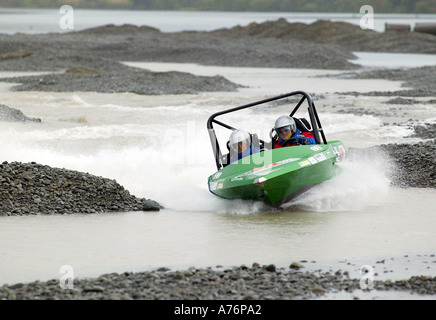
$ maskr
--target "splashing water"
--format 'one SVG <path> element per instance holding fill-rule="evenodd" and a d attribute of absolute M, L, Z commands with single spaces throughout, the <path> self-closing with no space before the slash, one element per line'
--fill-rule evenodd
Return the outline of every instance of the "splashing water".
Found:
<path fill-rule="evenodd" d="M 359 150 L 340 165 L 342 169 L 341 174 L 323 183 L 316 186 L 292 201 L 283 205 L 282 208 L 291 208 L 308 211 L 317 211 L 321 212 L 338 211 L 359 211 L 368 206 L 376 205 L 383 201 L 389 191 L 391 182 L 389 176 L 392 167 L 387 156 L 380 151 L 375 149 L 365 149 L 365 152 Z"/>
<path fill-rule="evenodd" d="M 166 208 L 181 211 L 206 211 L 220 213 L 245 214 L 270 212 L 275 210 L 261 202 L 224 200 L 213 195 L 207 190 L 207 179 L 215 170 L 209 138 L 204 123 L 213 110 L 229 106 L 204 107 L 202 98 L 191 106 L 178 107 L 170 100 L 170 106 L 158 104 L 150 108 L 112 105 L 97 106 L 87 101 L 97 97 L 89 96 L 85 99 L 74 95 L 69 99 L 58 101 L 56 95 L 46 103 L 56 100 L 55 106 L 60 109 L 65 102 L 70 113 L 62 117 L 84 117 L 85 122 L 46 121 L 41 124 L 11 124 L 9 129 L 3 128 L 1 133 L 3 140 L 2 153 L 8 161 L 36 162 L 52 166 L 76 170 L 114 179 L 136 196 L 156 200 Z M 380 201 L 389 189 L 389 180 L 386 176 L 389 161 L 380 154 L 363 154 L 342 163 L 343 171 L 341 175 L 314 188 L 282 207 L 286 209 L 296 208 L 300 210 L 328 211 L 359 210 L 359 207 Z M 379 120 L 368 117 L 362 119 L 348 115 L 337 115 L 333 118 L 327 112 L 324 116 L 326 126 L 332 134 L 341 136 L 344 126 L 334 126 L 335 122 L 348 123 L 345 135 L 354 127 L 364 131 L 380 126 Z M 266 136 L 274 120 L 274 115 L 256 117 L 250 112 L 241 116 L 232 115 L 232 121 L 242 125 Z M 40 112 L 50 114 L 51 107 L 46 110 L 42 106 Z M 178 117 L 165 117 L 169 114 L 177 113 Z M 344 121 L 338 121 L 341 116 Z M 206 95 L 205 100 L 210 103 Z"/>

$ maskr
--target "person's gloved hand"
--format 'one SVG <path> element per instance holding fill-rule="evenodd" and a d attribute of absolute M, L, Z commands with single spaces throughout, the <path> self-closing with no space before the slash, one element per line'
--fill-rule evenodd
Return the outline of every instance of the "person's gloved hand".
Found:
<path fill-rule="evenodd" d="M 308 140 L 302 135 L 298 135 L 297 137 L 296 135 L 296 140 L 298 144 L 300 144 L 304 145 L 308 144 Z"/>

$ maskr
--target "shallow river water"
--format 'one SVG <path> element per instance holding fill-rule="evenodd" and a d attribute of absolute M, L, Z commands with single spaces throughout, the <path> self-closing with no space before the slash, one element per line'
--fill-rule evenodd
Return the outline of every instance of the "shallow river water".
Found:
<path fill-rule="evenodd" d="M 410 119 L 436 121 L 435 105 L 421 103 L 411 106 L 385 104 L 387 97 L 343 96 L 334 92 L 354 91 L 399 90 L 402 83 L 383 80 L 346 80 L 318 76 L 340 72 L 318 70 L 203 67 L 189 64 L 129 63 L 153 70 L 177 70 L 206 75 L 220 74 L 233 81 L 250 87 L 231 93 L 205 93 L 194 95 L 140 96 L 133 94 L 9 92 L 10 84 L 0 83 L 1 103 L 21 110 L 26 116 L 42 118 L 42 123 L 2 123 L 0 127 L 1 160 L 39 163 L 86 172 L 116 180 L 134 195 L 154 199 L 166 207 L 160 212 L 136 212 L 65 216 L 0 217 L 0 284 L 59 278 L 61 265 L 72 265 L 76 277 L 87 277 L 112 272 L 152 270 L 160 267 L 187 268 L 194 266 L 231 266 L 256 262 L 286 267 L 294 261 L 305 261 L 306 269 L 348 269 L 351 277 L 360 277 L 359 267 L 369 264 L 375 267 L 378 279 L 397 279 L 419 274 L 436 275 L 436 216 L 434 210 L 436 203 L 436 191 L 431 189 L 401 189 L 390 186 L 391 161 L 381 153 L 364 154 L 344 162 L 342 175 L 313 189 L 280 210 L 273 210 L 259 203 L 225 200 L 214 197 L 207 189 L 207 177 L 216 171 L 205 120 L 214 112 L 290 91 L 303 90 L 312 94 L 328 140 L 343 140 L 347 148 L 358 148 L 393 142 L 414 142 L 419 140 L 406 137 L 413 132 L 401 123 Z M 289 106 L 278 106 L 270 112 L 247 113 L 233 119 L 247 126 L 265 132 L 269 130 L 277 116 L 289 111 Z M 337 112 L 351 107 L 377 111 L 380 115 L 359 115 Z"/>

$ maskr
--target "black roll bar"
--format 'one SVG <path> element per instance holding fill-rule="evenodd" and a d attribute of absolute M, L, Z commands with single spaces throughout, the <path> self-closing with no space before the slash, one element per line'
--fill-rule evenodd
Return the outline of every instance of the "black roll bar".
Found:
<path fill-rule="evenodd" d="M 320 134 L 324 144 L 328 144 L 318 116 L 315 106 L 311 97 L 309 94 L 303 91 L 295 91 L 266 99 L 225 110 L 212 114 L 207 121 L 207 127 L 212 146 L 216 164 L 218 170 L 223 167 L 222 160 L 222 153 L 213 127 L 213 123 L 217 124 L 231 130 L 237 130 L 233 127 L 215 119 L 217 117 L 229 113 L 252 107 L 262 104 L 285 98 L 296 95 L 303 95 L 303 96 L 290 114 L 291 118 L 295 114 L 306 99 L 308 103 L 308 110 L 311 124 L 316 143 L 320 145 L 321 141 Z"/>

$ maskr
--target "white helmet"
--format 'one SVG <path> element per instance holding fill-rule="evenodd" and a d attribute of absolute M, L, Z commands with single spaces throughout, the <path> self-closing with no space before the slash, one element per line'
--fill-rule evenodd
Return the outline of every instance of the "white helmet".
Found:
<path fill-rule="evenodd" d="M 281 128 L 288 126 L 289 126 L 292 133 L 292 134 L 296 132 L 296 125 L 295 120 L 291 117 L 287 115 L 283 115 L 276 119 L 274 129 L 276 130 L 277 134 L 279 134 L 278 129 Z"/>
<path fill-rule="evenodd" d="M 237 152 L 238 150 L 238 143 L 241 142 L 246 142 L 248 147 L 250 144 L 250 134 L 246 131 L 242 129 L 238 129 L 234 131 L 233 131 L 231 135 L 230 134 L 229 142 L 230 148 Z"/>

